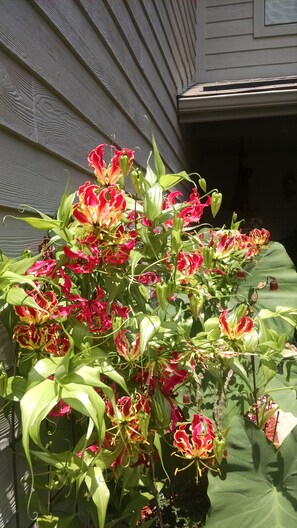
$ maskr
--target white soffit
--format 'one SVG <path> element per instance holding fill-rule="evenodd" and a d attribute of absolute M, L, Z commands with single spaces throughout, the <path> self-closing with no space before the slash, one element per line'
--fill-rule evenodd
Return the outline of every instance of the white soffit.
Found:
<path fill-rule="evenodd" d="M 215 121 L 246 118 L 280 116 L 281 115 L 297 115 L 297 77 L 277 77 L 279 78 L 259 79 L 252 79 L 236 81 L 228 81 L 212 83 L 197 84 L 187 89 L 184 93 L 179 96 L 178 101 L 179 118 L 181 123 L 187 123 Z"/>

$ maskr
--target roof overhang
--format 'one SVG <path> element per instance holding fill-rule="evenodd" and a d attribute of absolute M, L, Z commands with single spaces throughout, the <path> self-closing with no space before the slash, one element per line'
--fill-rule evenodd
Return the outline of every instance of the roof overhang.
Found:
<path fill-rule="evenodd" d="M 178 99 L 179 118 L 181 123 L 190 123 L 227 120 L 247 118 L 268 117 L 288 115 L 297 115 L 297 77 L 287 77 L 285 78 L 261 79 L 237 81 L 228 81 L 221 83 L 196 84 L 184 92 Z"/>

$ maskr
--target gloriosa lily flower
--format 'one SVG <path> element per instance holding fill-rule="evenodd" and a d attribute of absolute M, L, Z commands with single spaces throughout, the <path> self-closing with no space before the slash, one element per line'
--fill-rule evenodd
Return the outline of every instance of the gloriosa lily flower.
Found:
<path fill-rule="evenodd" d="M 114 154 L 109 165 L 107 166 L 103 158 L 104 154 L 104 150 L 107 145 L 105 144 L 101 144 L 91 151 L 88 156 L 89 166 L 94 169 L 94 173 L 97 178 L 100 185 L 104 186 L 108 186 L 116 184 L 121 176 L 126 176 L 131 168 L 134 157 L 134 153 L 132 150 L 125 148 L 121 150 L 117 150 L 114 146 L 110 146 L 114 153 Z"/>
<path fill-rule="evenodd" d="M 100 234 L 100 230 L 105 230 L 114 229 L 119 223 L 126 208 L 126 203 L 123 192 L 118 190 L 115 186 L 111 186 L 102 189 L 99 186 L 90 184 L 90 182 L 87 182 L 79 188 L 78 192 L 79 202 L 73 206 L 73 215 L 78 222 L 83 225 L 85 224 L 95 228 L 97 227 L 99 231 L 98 238 Z"/>
<path fill-rule="evenodd" d="M 211 456 L 213 448 L 213 444 L 215 436 L 213 424 L 210 419 L 200 414 L 195 414 L 191 424 L 183 424 L 178 427 L 174 434 L 174 445 L 185 458 L 192 459 L 207 459 Z"/>
<path fill-rule="evenodd" d="M 229 339 L 234 340 L 240 339 L 245 333 L 249 333 L 253 328 L 254 324 L 252 318 L 246 315 L 245 312 L 240 318 L 235 314 L 228 318 L 229 312 L 228 308 L 220 314 L 219 320 L 219 324 L 222 331 Z"/>
<path fill-rule="evenodd" d="M 253 243 L 254 244 L 258 246 L 262 246 L 268 243 L 270 236 L 270 232 L 264 228 L 260 230 L 260 229 L 255 228 L 257 229 L 253 229 L 249 234 L 249 237 Z"/>
<path fill-rule="evenodd" d="M 70 345 L 69 341 L 61 326 L 57 323 L 47 323 L 37 326 L 33 324 L 25 325 L 27 324 L 19 324 L 14 327 L 13 339 L 17 341 L 22 348 L 43 352 L 55 356 L 63 356 L 68 352 Z"/>
<path fill-rule="evenodd" d="M 58 317 L 60 315 L 58 309 L 58 299 L 53 291 L 47 291 L 43 292 L 34 290 L 35 291 L 31 291 L 27 290 L 26 293 L 33 299 L 40 309 L 33 308 L 28 306 L 15 306 L 14 309 L 19 318 L 22 322 L 29 323 L 41 324 L 45 322 L 49 319 L 53 319 Z"/>
<path fill-rule="evenodd" d="M 149 397 L 140 393 L 136 393 L 135 397 L 122 396 L 117 402 L 116 409 L 113 408 L 111 402 L 107 402 L 106 411 L 113 425 L 118 426 L 120 434 L 124 439 L 130 443 L 136 444 L 146 442 L 147 434 L 147 427 L 150 416 L 150 406 Z"/>

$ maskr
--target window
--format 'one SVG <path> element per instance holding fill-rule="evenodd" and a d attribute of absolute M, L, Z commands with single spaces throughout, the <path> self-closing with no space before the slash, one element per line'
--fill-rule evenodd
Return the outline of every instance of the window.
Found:
<path fill-rule="evenodd" d="M 254 36 L 257 37 L 289 35 L 297 35 L 297 0 L 254 0 Z"/>

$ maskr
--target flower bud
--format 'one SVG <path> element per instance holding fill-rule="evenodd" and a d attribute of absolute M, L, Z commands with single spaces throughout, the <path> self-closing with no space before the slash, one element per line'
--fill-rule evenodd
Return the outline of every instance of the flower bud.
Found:
<path fill-rule="evenodd" d="M 202 250 L 204 262 L 206 269 L 211 269 L 213 266 L 214 252 L 213 248 L 207 247 L 203 247 L 203 250 Z"/>
<path fill-rule="evenodd" d="M 203 305 L 203 298 L 198 294 L 195 293 L 189 296 L 190 309 L 193 316 L 195 320 L 197 320 L 201 312 Z"/>
<path fill-rule="evenodd" d="M 221 463 L 225 453 L 226 442 L 224 438 L 221 436 L 217 436 L 214 438 L 213 445 L 213 449 L 214 455 L 216 459 L 219 464 Z"/>
<path fill-rule="evenodd" d="M 183 397 L 183 404 L 186 405 L 190 405 L 191 403 L 191 398 L 189 393 L 188 392 L 184 394 Z"/>
<path fill-rule="evenodd" d="M 7 373 L 5 372 L 3 363 L 1 361 L 0 366 L 0 396 L 4 397 L 6 396 L 7 388 L 7 384 L 8 380 Z"/>
<path fill-rule="evenodd" d="M 169 295 L 168 294 L 168 285 L 165 283 L 157 283 L 156 286 L 156 293 L 157 299 L 159 304 L 162 309 L 165 309 L 167 304 Z"/>
<path fill-rule="evenodd" d="M 211 211 L 214 218 L 217 214 L 221 206 L 222 200 L 222 194 L 218 192 L 214 191 L 212 194 L 211 199 Z"/>
<path fill-rule="evenodd" d="M 270 291 L 274 291 L 278 290 L 279 285 L 278 284 L 277 280 L 276 279 L 272 279 L 274 280 L 271 280 L 270 285 L 269 284 Z"/>
<path fill-rule="evenodd" d="M 199 178 L 199 185 L 201 189 L 205 192 L 206 192 L 206 180 L 203 178 Z"/>
<path fill-rule="evenodd" d="M 155 392 L 151 400 L 152 421 L 157 430 L 166 430 L 170 426 L 171 420 L 171 407 L 169 401 L 162 393 L 158 385 L 157 384 Z"/>
<path fill-rule="evenodd" d="M 142 173 L 140 169 L 136 169 L 131 172 L 131 175 L 130 175 L 133 186 L 137 195 L 140 196 L 143 192 L 143 186 L 142 181 L 143 183 L 143 177 Z"/>
<path fill-rule="evenodd" d="M 130 159 L 128 155 L 124 154 L 119 157 L 119 163 L 121 171 L 124 177 L 126 177 L 129 171 L 130 165 Z"/>

